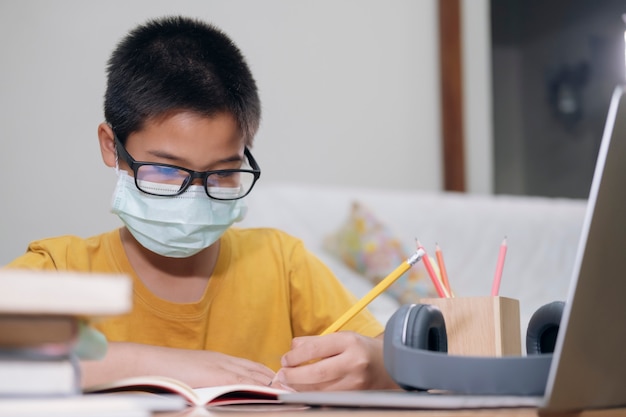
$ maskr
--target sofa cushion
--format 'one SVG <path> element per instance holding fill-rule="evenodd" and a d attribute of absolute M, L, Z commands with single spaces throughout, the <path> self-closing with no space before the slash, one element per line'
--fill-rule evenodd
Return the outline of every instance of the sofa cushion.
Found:
<path fill-rule="evenodd" d="M 324 249 L 336 258 L 341 260 L 350 268 L 365 277 L 372 285 L 376 285 L 401 264 L 406 261 L 412 252 L 406 249 L 400 238 L 370 209 L 358 201 L 353 201 L 346 219 L 336 230 L 326 236 L 324 240 Z M 388 288 L 387 292 L 400 303 L 410 303 L 419 302 L 420 298 L 436 297 L 436 293 L 423 265 L 420 261 L 412 267 Z"/>

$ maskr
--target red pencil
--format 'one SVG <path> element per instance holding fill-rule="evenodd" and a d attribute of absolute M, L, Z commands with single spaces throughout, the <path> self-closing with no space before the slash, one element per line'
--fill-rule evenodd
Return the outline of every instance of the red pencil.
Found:
<path fill-rule="evenodd" d="M 492 286 L 491 295 L 496 297 L 499 293 L 499 289 L 502 276 L 503 269 L 507 248 L 507 240 L 505 236 L 500 247 L 499 254 L 497 262 L 496 270 Z"/>
<path fill-rule="evenodd" d="M 449 294 L 452 294 L 451 288 L 449 283 L 446 269 L 445 264 L 443 259 L 443 255 L 441 249 L 437 243 L 436 244 L 436 257 L 438 264 L 439 269 L 441 274 L 441 278 L 443 282 L 443 285 L 447 290 Z"/>
<path fill-rule="evenodd" d="M 449 294 L 443 286 L 433 268 L 428 255 L 423 247 L 417 242 L 418 249 L 422 249 L 424 251 L 424 255 L 422 258 L 425 267 L 432 281 L 439 296 L 443 298 L 448 298 Z"/>

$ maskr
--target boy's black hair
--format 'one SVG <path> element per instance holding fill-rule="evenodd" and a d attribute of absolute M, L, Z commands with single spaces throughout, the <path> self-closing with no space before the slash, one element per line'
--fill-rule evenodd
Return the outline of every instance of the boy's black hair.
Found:
<path fill-rule="evenodd" d="M 129 134 L 141 130 L 147 120 L 181 110 L 190 111 L 210 117 L 222 112 L 228 112 L 234 116 L 245 139 L 245 143 L 250 146 L 260 124 L 261 110 L 256 84 L 242 54 L 235 44 L 223 32 L 211 25 L 194 19 L 177 16 L 151 20 L 133 30 L 119 43 L 108 61 L 107 72 L 108 79 L 104 105 L 105 118 L 124 143 Z"/>

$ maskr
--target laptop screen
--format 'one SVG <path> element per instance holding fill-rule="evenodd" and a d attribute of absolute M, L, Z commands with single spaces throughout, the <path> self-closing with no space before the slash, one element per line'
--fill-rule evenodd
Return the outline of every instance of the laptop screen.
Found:
<path fill-rule="evenodd" d="M 563 315 L 547 386 L 545 409 L 552 410 L 607 408 L 626 405 L 626 362 L 623 358 L 626 345 L 626 109 L 625 86 L 619 86 L 615 90 L 612 97 L 590 192 L 567 303 Z"/>

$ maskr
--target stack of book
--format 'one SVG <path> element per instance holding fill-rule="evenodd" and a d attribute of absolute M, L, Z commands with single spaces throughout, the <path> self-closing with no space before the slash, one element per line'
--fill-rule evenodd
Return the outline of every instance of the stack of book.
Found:
<path fill-rule="evenodd" d="M 125 276 L 99 274 L 86 274 L 0 269 L 0 398 L 61 396 L 80 394 L 80 370 L 75 352 L 88 321 L 102 317 L 121 314 L 130 310 L 132 299 L 131 281 Z"/>
<path fill-rule="evenodd" d="M 73 347 L 78 338 L 78 319 L 70 316 L 54 316 L 17 314 L 0 314 L 0 395 L 4 397 L 9 396 L 44 395 L 63 395 L 74 394 L 79 391 L 80 381 L 79 370 L 72 355 Z"/>

